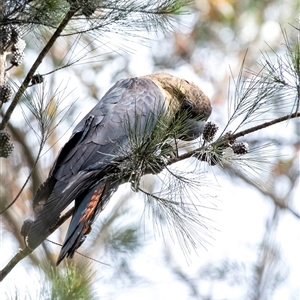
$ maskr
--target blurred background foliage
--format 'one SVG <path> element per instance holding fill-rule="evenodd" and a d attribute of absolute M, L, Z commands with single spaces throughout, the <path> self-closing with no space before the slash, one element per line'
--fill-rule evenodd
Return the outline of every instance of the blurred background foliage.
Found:
<path fill-rule="evenodd" d="M 232 222 L 217 219 L 221 233 L 215 233 L 215 242 L 207 250 L 199 249 L 199 256 L 191 255 L 191 259 L 184 259 L 179 246 L 168 239 L 153 235 L 151 222 L 141 217 L 143 202 L 127 187 L 121 187 L 107 208 L 99 218 L 87 240 L 79 250 L 86 256 L 76 254 L 71 267 L 68 262 L 57 269 L 53 269 L 60 247 L 50 242 L 62 243 L 68 224 L 62 226 L 38 249 L 16 267 L 2 284 L 6 285 L 5 293 L 8 299 L 36 299 L 34 295 L 39 295 L 44 299 L 93 299 L 93 292 L 97 295 L 95 299 L 165 299 L 177 296 L 177 299 L 299 299 L 299 258 L 287 257 L 299 252 L 299 200 L 296 204 L 296 196 L 299 191 L 299 119 L 287 125 L 283 124 L 245 138 L 251 147 L 272 141 L 276 148 L 268 171 L 262 180 L 263 187 L 256 185 L 242 174 L 230 169 L 226 170 L 227 175 L 216 167 L 213 171 L 220 185 L 221 213 Z M 172 32 L 165 33 L 139 32 L 139 39 L 133 34 L 118 35 L 113 32 L 106 32 L 104 36 L 83 35 L 80 41 L 74 36 L 64 36 L 55 43 L 45 61 L 38 70 L 40 74 L 47 74 L 43 85 L 30 88 L 26 97 L 31 100 L 36 93 L 49 102 L 45 113 L 57 115 L 58 127 L 54 127 L 31 179 L 16 203 L 2 215 L 1 263 L 6 262 L 17 248 L 25 245 L 20 231 L 24 218 L 33 217 L 31 203 L 36 189 L 44 180 L 59 149 L 67 139 L 75 121 L 84 116 L 112 84 L 124 77 L 145 75 L 159 70 L 163 70 L 196 82 L 211 99 L 214 111 L 211 118 L 222 127 L 228 122 L 228 93 L 230 77 L 238 75 L 243 59 L 248 70 L 258 71 L 266 54 L 272 61 L 278 55 L 285 55 L 286 36 L 293 45 L 299 43 L 299 2 L 295 0 L 247 0 L 243 1 L 225 0 L 197 0 L 189 6 L 189 13 L 178 16 L 172 22 Z M 1 159 L 1 203 L 4 208 L 17 194 L 34 163 L 39 144 L 34 130 L 38 124 L 25 105 L 21 102 L 8 125 L 15 147 L 13 154 L 7 159 Z M 50 33 L 45 26 L 25 34 L 26 47 L 24 65 L 10 70 L 11 82 L 18 84 L 25 75 Z M 88 291 L 85 296 L 64 294 L 64 288 L 71 284 L 70 290 Z M 77 62 L 56 72 L 51 72 L 71 62 Z M 57 5 L 55 1 L 47 1 L 48 5 Z M 291 235 L 288 243 L 282 238 Z M 20 282 L 19 276 L 24 276 L 24 282 Z M 56 291 L 50 291 L 49 282 Z M 88 264 L 89 272 L 83 271 Z M 239 234 L 238 227 L 245 232 Z M 55 105 L 61 102 L 57 111 Z"/>

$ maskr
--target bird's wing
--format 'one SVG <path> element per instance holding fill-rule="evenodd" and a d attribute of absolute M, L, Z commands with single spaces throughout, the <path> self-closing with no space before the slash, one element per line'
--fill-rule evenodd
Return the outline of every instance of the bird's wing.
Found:
<path fill-rule="evenodd" d="M 105 95 L 99 102 L 79 123 L 75 128 L 70 139 L 61 150 L 49 175 L 51 186 L 49 199 L 42 199 L 43 207 L 31 227 L 27 237 L 28 245 L 33 248 L 37 247 L 45 238 L 50 227 L 54 225 L 62 212 L 73 200 L 83 201 L 84 196 L 89 194 L 94 187 L 101 182 L 105 181 L 110 168 L 130 150 L 130 144 L 129 131 L 136 132 L 136 136 L 150 134 L 151 130 L 155 124 L 158 112 L 165 108 L 164 98 L 158 87 L 148 78 L 131 78 L 118 81 Z M 77 210 L 80 216 L 84 216 L 88 207 L 88 202 L 81 212 Z M 101 186 L 102 192 L 112 193 L 112 185 L 108 190 Z M 36 196 L 35 203 L 40 201 Z M 80 207 L 80 202 L 76 207 Z"/>
<path fill-rule="evenodd" d="M 83 170 L 88 171 L 101 169 L 109 163 L 115 160 L 120 154 L 120 148 L 126 148 L 128 141 L 128 131 L 141 131 L 136 133 L 150 133 L 155 120 L 149 125 L 152 115 L 154 120 L 159 110 L 163 109 L 164 105 L 164 98 L 158 88 L 151 80 L 143 78 L 131 78 L 117 82 L 106 94 L 101 100 L 75 128 L 72 137 L 69 142 L 74 138 L 79 139 L 79 142 L 69 147 L 67 143 L 62 150 L 63 154 L 58 157 L 53 173 L 57 180 L 64 180 L 69 178 L 78 173 L 79 170 Z"/>

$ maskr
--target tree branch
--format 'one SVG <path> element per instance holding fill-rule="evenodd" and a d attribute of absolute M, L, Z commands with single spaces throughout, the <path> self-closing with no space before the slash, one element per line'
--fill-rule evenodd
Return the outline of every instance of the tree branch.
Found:
<path fill-rule="evenodd" d="M 273 191 L 267 190 L 265 189 L 260 186 L 256 185 L 248 178 L 241 172 L 230 167 L 231 166 L 226 166 L 230 171 L 234 173 L 237 177 L 241 179 L 251 186 L 255 188 L 262 194 L 267 197 L 271 198 L 271 199 L 275 205 L 281 209 L 285 209 L 289 211 L 291 213 L 297 218 L 300 219 L 300 215 L 290 207 L 286 204 L 284 200 L 287 197 L 282 198 L 276 197 L 275 193 L 271 192 Z"/>
<path fill-rule="evenodd" d="M 268 122 L 264 123 L 234 134 L 230 138 L 234 139 L 270 126 L 287 120 L 295 118 L 300 117 L 300 113 L 292 113 L 294 114 L 284 116 Z M 26 246 L 25 248 L 20 250 L 11 260 L 4 269 L 0 271 L 0 281 L 2 281 L 18 262 L 30 254 L 34 249 L 30 249 Z M 203 150 L 202 148 L 198 148 L 198 149 L 190 151 L 184 154 L 177 157 L 171 159 L 167 161 L 166 166 L 170 165 L 183 160 L 194 156 L 199 155 L 199 151 Z M 62 216 L 54 226 L 50 228 L 46 238 L 60 226 L 72 215 L 74 208 L 71 208 L 66 214 Z M 297 214 L 287 207 L 283 207 L 290 210 L 296 217 L 300 217 Z"/>
<path fill-rule="evenodd" d="M 232 138 L 235 139 L 236 139 L 245 135 L 262 129 L 276 124 L 287 120 L 295 118 L 300 117 L 300 112 L 297 112 L 290 114 L 273 120 L 250 128 L 235 134 L 233 134 Z"/>
<path fill-rule="evenodd" d="M 10 261 L 0 272 L 0 281 L 2 281 L 9 273 L 18 263 L 19 262 L 30 254 L 33 250 L 27 247 L 23 248 L 25 249 L 20 249 L 19 251 Z"/>
<path fill-rule="evenodd" d="M 0 282 L 4 279 L 17 264 L 23 259 L 33 252 L 36 249 L 32 249 L 27 246 L 26 245 L 24 249 L 20 249 L 19 251 L 9 262 L 0 272 Z M 71 208 L 70 210 L 61 217 L 59 219 L 55 226 L 51 227 L 48 232 L 47 237 L 50 235 L 59 227 L 73 214 L 74 208 Z"/>
<path fill-rule="evenodd" d="M 295 113 L 287 115 L 259 125 L 249 128 L 240 132 L 234 134 L 230 136 L 230 139 L 234 140 L 240 137 L 244 136 L 248 134 L 262 129 L 287 120 L 300 117 L 300 112 L 295 112 Z M 204 149 L 201 147 L 183 154 L 177 157 L 171 158 L 173 159 L 168 160 L 167 165 L 170 165 L 180 161 L 194 156 L 199 154 L 199 150 L 200 151 Z"/>
<path fill-rule="evenodd" d="M 42 50 L 32 66 L 26 76 L 23 82 L 19 88 L 12 102 L 8 108 L 4 116 L 0 125 L 0 130 L 3 130 L 8 122 L 14 110 L 28 86 L 30 82 L 32 77 L 39 66 L 42 62 L 44 58 L 51 48 L 55 42 L 76 12 L 76 10 L 72 9 L 71 8 L 62 21 L 57 29 Z"/>

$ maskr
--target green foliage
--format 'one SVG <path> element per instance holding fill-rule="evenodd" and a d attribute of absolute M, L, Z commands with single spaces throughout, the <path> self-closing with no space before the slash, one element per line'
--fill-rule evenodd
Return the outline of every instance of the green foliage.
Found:
<path fill-rule="evenodd" d="M 22 103 L 27 107 L 37 123 L 37 126 L 32 126 L 32 119 L 31 122 L 29 118 L 23 110 L 23 115 L 28 125 L 33 131 L 38 138 L 40 143 L 44 144 L 49 138 L 58 125 L 67 117 L 68 113 L 72 108 L 76 101 L 75 101 L 68 107 L 64 109 L 60 109 L 63 102 L 68 96 L 66 93 L 66 87 L 59 86 L 55 91 L 51 92 L 45 82 L 37 86 L 34 90 L 30 90 L 30 93 L 24 95 L 22 99 Z"/>
<path fill-rule="evenodd" d="M 32 300 L 36 299 L 51 300 L 68 300 L 72 299 L 77 300 L 87 300 L 100 299 L 96 296 L 93 285 L 94 281 L 94 273 L 89 266 L 79 266 L 75 264 L 70 264 L 63 268 L 47 267 L 44 273 L 40 272 L 37 278 L 32 277 L 33 281 L 38 283 L 35 286 L 34 284 L 27 288 L 25 292 L 17 286 L 13 289 L 9 286 L 6 290 L 6 299 L 11 300 L 17 300 L 21 299 Z"/>
<path fill-rule="evenodd" d="M 49 299 L 54 300 L 66 300 L 70 299 L 87 300 L 97 299 L 94 294 L 92 289 L 93 277 L 94 273 L 87 267 L 79 267 L 74 264 L 72 264 L 63 269 L 57 268 L 51 268 L 49 276 L 51 284 L 51 295 Z"/>
<path fill-rule="evenodd" d="M 28 30 L 35 27 L 40 25 L 52 28 L 56 27 L 63 18 L 69 9 L 69 4 L 65 1 L 50 0 L 44 1 L 40 0 L 30 1 L 27 0 L 23 1 L 16 1 L 8 0 L 3 3 L 3 13 L 0 20 L 0 25 L 15 24 L 23 27 L 23 32 L 25 27 Z"/>
<path fill-rule="evenodd" d="M 123 160 L 116 162 L 119 170 L 119 177 L 131 182 L 133 190 L 138 191 L 141 177 L 149 173 L 156 174 L 162 171 L 166 166 L 167 161 L 178 154 L 176 140 L 184 137 L 189 130 L 199 119 L 194 118 L 186 111 L 180 115 L 172 116 L 167 113 L 164 107 L 155 107 L 153 111 L 146 116 L 139 116 L 137 111 L 133 121 L 129 115 L 124 122 L 125 132 L 127 132 L 128 141 L 125 147 L 123 146 L 119 148 Z"/>
<path fill-rule="evenodd" d="M 109 243 L 107 246 L 109 252 L 113 252 L 117 253 L 124 252 L 134 253 L 135 252 L 141 247 L 141 243 L 139 237 L 139 235 L 136 229 L 128 227 L 124 228 L 117 228 L 113 229 L 108 233 L 110 234 Z"/>
<path fill-rule="evenodd" d="M 171 116 L 162 108 L 158 107 L 144 119 L 137 114 L 133 124 L 129 117 L 125 122 L 125 128 L 128 138 L 129 144 L 125 147 L 119 148 L 123 158 L 117 165 L 120 171 L 118 173 L 121 178 L 131 183 L 132 189 L 137 192 L 142 192 L 145 200 L 145 209 L 152 218 L 154 229 L 164 236 L 164 231 L 168 232 L 173 240 L 178 240 L 184 252 L 189 253 L 197 248 L 197 241 L 202 245 L 207 242 L 206 238 L 209 237 L 209 233 L 212 229 L 209 219 L 202 215 L 201 209 L 206 205 L 201 204 L 202 196 L 195 190 L 206 183 L 200 170 L 196 167 L 193 171 L 188 171 L 172 168 L 168 165 L 171 160 L 179 156 L 179 150 L 178 139 L 186 135 L 190 128 L 199 120 L 192 117 L 187 110 L 175 116 Z M 157 193 L 150 193 L 141 188 L 141 178 L 145 175 L 150 173 L 157 175 L 159 180 L 162 184 L 161 191 Z M 211 209 L 207 205 L 205 209 Z"/>
<path fill-rule="evenodd" d="M 92 31 L 98 31 L 100 30 L 121 32 L 121 28 L 127 28 L 129 33 L 134 28 L 151 30 L 163 29 L 165 25 L 170 24 L 169 18 L 163 18 L 164 15 L 171 17 L 172 14 L 183 14 L 182 7 L 192 2 L 188 0 L 143 1 L 129 1 L 125 0 L 113 1 L 79 0 L 65 0 L 61 1 L 53 0 L 40 0 L 30 1 L 26 0 L 21 2 L 20 1 L 4 1 L 3 15 L 0 19 L 0 25 L 7 25 L 8 23 L 22 25 L 28 28 L 35 28 L 39 26 L 44 26 L 49 28 L 56 28 L 70 10 L 74 12 L 73 20 L 78 22 L 73 24 L 69 28 L 73 34 L 77 34 Z"/>
<path fill-rule="evenodd" d="M 283 33 L 285 44 L 283 50 L 285 54 L 279 54 L 272 50 L 273 52 L 271 56 L 265 52 L 261 63 L 264 67 L 262 74 L 257 74 L 261 82 L 269 82 L 269 89 L 272 89 L 276 91 L 280 91 L 280 102 L 275 104 L 282 110 L 285 108 L 291 109 L 291 113 L 299 111 L 300 103 L 300 48 L 299 37 L 297 37 L 297 31 L 295 28 L 292 36 L 288 37 L 284 30 Z"/>

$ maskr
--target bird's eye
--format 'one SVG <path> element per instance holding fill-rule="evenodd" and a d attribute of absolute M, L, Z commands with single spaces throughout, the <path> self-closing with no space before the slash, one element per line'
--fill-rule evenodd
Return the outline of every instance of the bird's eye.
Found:
<path fill-rule="evenodd" d="M 184 100 L 182 105 L 182 109 L 185 110 L 192 110 L 193 109 L 193 105 L 190 101 L 186 100 Z"/>

